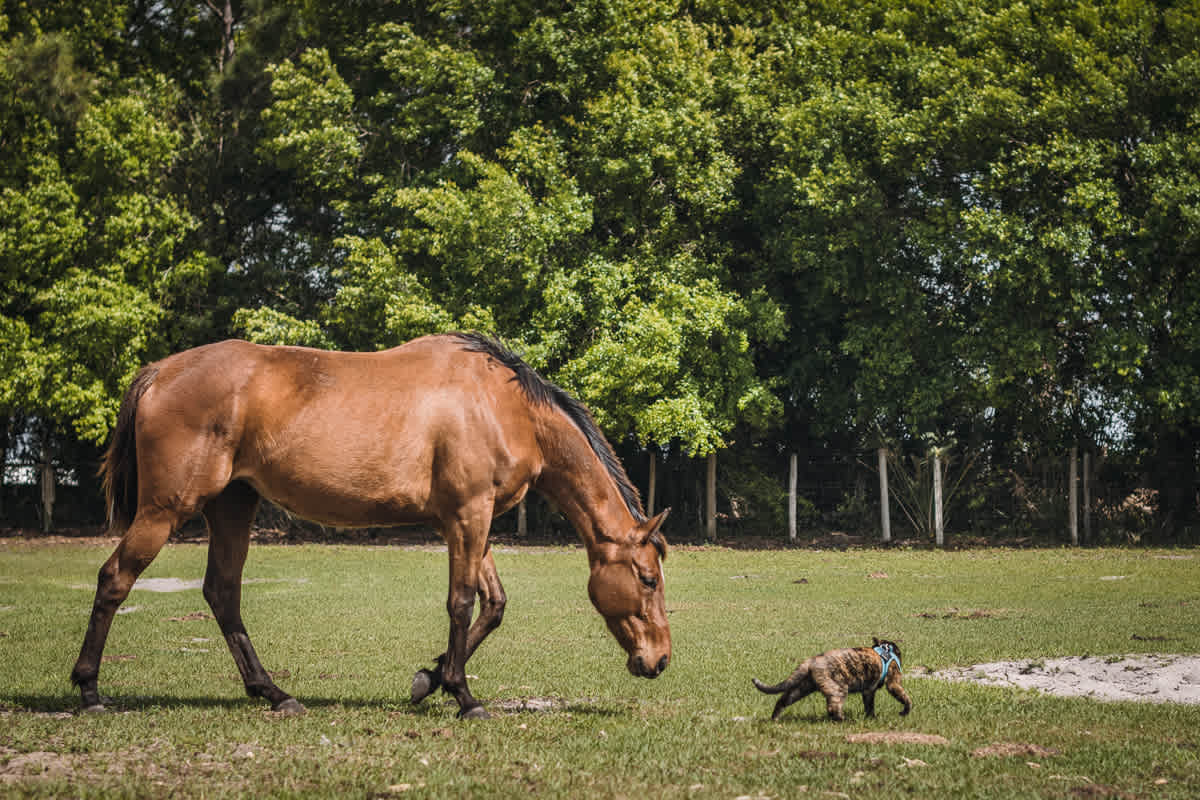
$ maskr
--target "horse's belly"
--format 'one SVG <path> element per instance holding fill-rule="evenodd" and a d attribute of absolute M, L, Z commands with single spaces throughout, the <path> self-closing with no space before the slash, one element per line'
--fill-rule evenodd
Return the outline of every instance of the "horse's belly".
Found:
<path fill-rule="evenodd" d="M 428 488 L 412 483 L 406 485 L 399 481 L 384 468 L 373 470 L 352 470 L 326 464 L 324 470 L 314 471 L 300 465 L 262 465 L 242 477 L 257 489 L 261 495 L 293 514 L 308 520 L 335 527 L 361 527 L 412 524 L 434 521 L 428 510 Z"/>

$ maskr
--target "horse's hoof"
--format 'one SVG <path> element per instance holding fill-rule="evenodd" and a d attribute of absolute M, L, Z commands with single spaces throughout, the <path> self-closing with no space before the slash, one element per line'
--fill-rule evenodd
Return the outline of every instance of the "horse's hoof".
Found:
<path fill-rule="evenodd" d="M 291 716 L 293 715 L 297 716 L 306 714 L 306 708 L 298 701 L 295 698 L 289 697 L 272 706 L 272 711 Z"/>
<path fill-rule="evenodd" d="M 420 669 L 413 677 L 411 688 L 411 702 L 415 704 L 419 703 L 437 689 L 440 681 L 436 680 L 434 675 L 431 671 L 424 669 Z"/>
<path fill-rule="evenodd" d="M 458 715 L 460 719 L 467 719 L 484 720 L 491 719 L 491 715 L 486 711 L 482 705 L 478 705 L 460 711 Z"/>
<path fill-rule="evenodd" d="M 81 713 L 90 714 L 97 714 L 108 713 L 109 709 L 101 703 L 96 703 L 81 708 Z"/>

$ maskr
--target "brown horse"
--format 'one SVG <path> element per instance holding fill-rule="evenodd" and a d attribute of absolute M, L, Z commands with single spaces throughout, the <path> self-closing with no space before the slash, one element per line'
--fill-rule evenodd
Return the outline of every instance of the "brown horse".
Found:
<path fill-rule="evenodd" d="M 304 518 L 341 527 L 419 523 L 435 526 L 448 544 L 450 641 L 433 670 L 421 669 L 413 679 L 412 698 L 416 703 L 439 687 L 456 698 L 462 718 L 488 716 L 468 689 L 464 665 L 479 645 L 501 622 L 506 600 L 488 544 L 492 518 L 519 503 L 531 486 L 547 497 L 570 519 L 586 546 L 591 572 L 588 590 L 592 602 L 628 656 L 627 669 L 636 676 L 654 678 L 665 669 L 672 654 L 660 563 L 667 549 L 659 529 L 668 512 L 646 520 L 637 493 L 586 408 L 494 340 L 474 334 L 428 336 L 379 353 L 345 353 L 227 341 L 182 352 L 143 368 L 127 391 L 103 466 L 111 529 L 124 535 L 101 569 L 92 614 L 72 676 L 86 710 L 103 710 L 97 683 L 102 651 L 116 610 L 172 532 L 197 513 L 204 515 L 211 539 L 203 591 L 251 696 L 265 697 L 275 710 L 300 713 L 304 706 L 276 686 L 257 657 L 240 615 L 241 584 L 253 517 L 262 496 Z M 472 625 L 476 594 L 481 608 Z"/>

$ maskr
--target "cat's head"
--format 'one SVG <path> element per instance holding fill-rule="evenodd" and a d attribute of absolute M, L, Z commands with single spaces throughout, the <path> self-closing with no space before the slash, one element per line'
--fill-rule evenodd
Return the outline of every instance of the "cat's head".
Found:
<path fill-rule="evenodd" d="M 888 652 L 894 653 L 897 659 L 902 661 L 902 657 L 900 649 L 896 643 L 889 640 L 883 640 L 873 637 L 873 647 L 878 650 L 881 650 L 885 659 Z"/>

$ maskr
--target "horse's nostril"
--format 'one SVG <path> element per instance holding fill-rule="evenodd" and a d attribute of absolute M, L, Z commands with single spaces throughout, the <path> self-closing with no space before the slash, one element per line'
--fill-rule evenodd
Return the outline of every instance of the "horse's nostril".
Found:
<path fill-rule="evenodd" d="M 662 673 L 666 669 L 668 662 L 668 657 L 664 655 L 660 660 L 657 665 L 656 673 Z"/>

